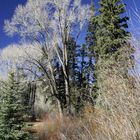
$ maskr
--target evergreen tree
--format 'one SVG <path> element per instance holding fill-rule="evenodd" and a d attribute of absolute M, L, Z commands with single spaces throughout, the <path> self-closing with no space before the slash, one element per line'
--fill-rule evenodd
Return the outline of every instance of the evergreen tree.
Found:
<path fill-rule="evenodd" d="M 128 27 L 127 22 L 129 18 L 126 16 L 124 16 L 125 12 L 125 4 L 123 4 L 121 0 L 102 0 L 98 3 L 100 4 L 99 13 L 97 16 L 93 15 L 90 22 L 89 27 L 89 32 L 87 38 L 87 42 L 89 46 L 92 46 L 91 53 L 92 51 L 95 61 L 95 76 L 94 76 L 98 84 L 99 80 L 99 75 L 101 76 L 102 71 L 101 73 L 103 67 L 108 63 L 108 67 L 113 67 L 114 63 L 118 65 L 118 72 L 123 74 L 122 75 L 126 77 L 128 73 L 128 69 L 133 65 L 133 59 L 134 47 L 129 44 L 128 39 L 130 37 L 130 33 L 127 30 Z M 96 83 L 96 87 L 98 90 L 98 86 Z"/>
<path fill-rule="evenodd" d="M 1 93 L 0 108 L 0 139 L 5 140 L 28 140 L 28 132 L 27 134 L 24 130 L 25 127 L 24 118 L 23 119 L 25 112 L 26 109 L 22 102 L 22 94 L 24 91 L 24 87 L 20 85 L 20 83 L 16 81 L 14 73 L 11 73 L 9 76 L 9 77 L 7 82 L 3 82 L 1 89 Z"/>
<path fill-rule="evenodd" d="M 89 77 L 89 83 L 91 83 L 93 85 L 91 91 L 92 93 L 93 91 L 93 98 L 96 98 L 97 97 L 96 93 L 97 89 L 97 78 L 95 66 L 97 58 L 99 54 L 96 52 L 95 48 L 97 45 L 97 40 L 96 36 L 97 38 L 96 34 L 98 26 L 98 16 L 96 14 L 95 6 L 93 2 L 92 2 L 90 10 L 91 10 L 91 18 L 89 22 L 87 35 L 86 38 L 86 44 L 88 47 L 88 73 L 90 74 Z"/>
<path fill-rule="evenodd" d="M 75 40 L 73 39 L 75 38 L 70 38 L 67 44 L 68 54 L 68 67 L 69 79 L 70 85 L 71 87 L 75 87 L 79 85 L 77 83 L 79 71 L 78 61 L 79 62 L 78 58 L 79 56 L 78 51 L 80 47 L 81 46 L 77 45 Z"/>
<path fill-rule="evenodd" d="M 110 59 L 111 56 L 113 56 L 116 60 L 125 53 L 123 49 L 127 49 L 127 51 L 133 50 L 133 47 L 127 43 L 127 40 L 130 35 L 130 33 L 125 29 L 128 28 L 127 22 L 129 18 L 126 16 L 122 16 L 122 14 L 125 14 L 125 4 L 122 3 L 121 0 L 101 0 L 100 4 L 101 6 L 99 9 L 100 15 L 99 13 L 98 20 L 98 26 L 96 32 L 96 46 L 94 47 L 95 53 L 96 51 L 98 55 L 95 56 L 97 62 L 99 57 L 105 59 Z M 125 46 L 125 47 L 122 46 L 126 45 Z M 128 57 L 130 57 L 129 55 Z"/>

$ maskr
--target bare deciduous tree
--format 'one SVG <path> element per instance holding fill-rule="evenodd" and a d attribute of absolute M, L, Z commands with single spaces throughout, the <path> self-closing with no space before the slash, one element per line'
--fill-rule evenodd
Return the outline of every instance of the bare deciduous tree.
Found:
<path fill-rule="evenodd" d="M 43 61 L 41 61 L 35 60 L 35 61 L 43 71 L 47 79 L 51 79 L 49 83 L 50 83 L 50 88 L 52 89 L 52 93 L 55 95 L 59 94 L 58 93 L 56 85 L 56 80 L 54 75 L 53 60 L 56 56 L 62 68 L 64 76 L 65 86 L 65 95 L 67 99 L 67 105 L 69 112 L 71 109 L 71 104 L 69 86 L 68 60 L 68 57 L 67 44 L 70 37 L 76 38 L 74 39 L 77 40 L 84 26 L 88 21 L 89 17 L 90 19 L 89 5 L 82 5 L 81 0 L 64 0 L 66 1 L 58 0 L 39 0 L 41 1 L 33 0 L 29 0 L 25 6 L 18 6 L 13 17 L 10 21 L 5 21 L 5 31 L 10 35 L 19 34 L 21 37 L 26 39 L 32 42 L 35 42 L 40 48 L 42 52 L 42 55 Z"/>

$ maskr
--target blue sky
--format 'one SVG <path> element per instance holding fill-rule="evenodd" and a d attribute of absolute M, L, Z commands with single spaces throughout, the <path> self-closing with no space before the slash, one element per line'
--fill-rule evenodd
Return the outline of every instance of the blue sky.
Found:
<path fill-rule="evenodd" d="M 14 13 L 14 11 L 17 5 L 20 4 L 25 4 L 26 0 L 0 0 L 0 48 L 6 47 L 8 44 L 13 43 L 18 41 L 18 37 L 16 37 L 12 38 L 6 35 L 3 30 L 4 22 L 4 20 L 9 19 L 11 18 Z"/>
<path fill-rule="evenodd" d="M 3 30 L 4 22 L 4 20 L 9 19 L 11 18 L 14 13 L 14 11 L 17 5 L 19 4 L 23 4 L 23 5 L 25 4 L 27 0 L 0 0 L 0 48 L 4 48 L 5 47 L 9 44 L 13 43 L 17 43 L 19 39 L 18 37 L 12 37 L 12 38 L 6 35 Z M 139 31 L 140 27 L 140 20 L 139 22 L 136 12 L 135 14 L 135 10 L 140 16 L 140 0 L 123 0 L 127 5 L 128 16 L 129 14 L 132 18 L 131 17 L 131 22 L 129 23 L 132 23 L 129 28 L 131 32 L 135 33 L 138 36 L 136 37 L 140 37 L 140 29 Z M 83 0 L 84 3 L 88 3 L 91 1 L 89 0 Z M 98 3 L 99 0 L 95 0 L 95 3 Z"/>

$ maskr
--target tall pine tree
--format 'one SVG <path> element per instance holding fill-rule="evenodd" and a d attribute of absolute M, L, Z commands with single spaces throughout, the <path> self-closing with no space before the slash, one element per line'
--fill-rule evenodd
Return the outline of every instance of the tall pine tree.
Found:
<path fill-rule="evenodd" d="M 98 62 L 98 57 L 105 59 L 110 59 L 111 55 L 112 56 L 116 59 L 117 59 L 124 54 L 126 53 L 122 52 L 126 50 L 129 51 L 133 50 L 133 48 L 127 41 L 128 37 L 130 37 L 130 33 L 125 29 L 129 27 L 128 26 L 127 22 L 129 18 L 127 16 L 123 16 L 124 13 L 125 15 L 125 4 L 122 3 L 121 0 L 101 0 L 100 4 L 101 6 L 99 9 L 100 15 L 99 13 L 98 20 L 98 27 L 96 31 L 96 36 L 97 42 L 95 47 L 94 48 L 98 55 L 96 59 L 97 59 Z M 127 57 L 129 57 L 132 55 L 130 54 L 131 55 Z"/>
<path fill-rule="evenodd" d="M 92 1 L 91 5 L 91 9 L 90 7 L 91 13 L 91 18 L 89 22 L 88 30 L 86 38 L 86 44 L 88 47 L 88 56 L 89 60 L 88 58 L 89 62 L 88 68 L 90 75 L 90 79 L 93 85 L 92 87 L 93 97 L 96 98 L 97 84 L 97 77 L 95 67 L 96 61 L 99 54 L 97 53 L 95 48 L 97 45 L 97 40 L 96 36 L 97 38 L 96 34 L 98 26 L 99 28 L 98 23 L 98 18 L 95 7 L 94 3 Z"/>
<path fill-rule="evenodd" d="M 99 13 L 97 16 L 93 16 L 89 25 L 89 30 L 88 39 L 87 41 L 90 46 L 92 46 L 91 53 L 92 51 L 95 61 L 95 77 L 98 83 L 99 81 L 99 76 L 102 72 L 102 68 L 106 66 L 111 68 L 115 65 L 119 65 L 118 70 L 119 73 L 122 73 L 123 76 L 126 77 L 128 73 L 128 69 L 133 65 L 133 59 L 134 47 L 129 44 L 128 40 L 130 36 L 130 34 L 127 30 L 128 26 L 127 22 L 129 19 L 125 14 L 125 4 L 123 4 L 121 0 L 102 0 L 98 3 L 100 4 Z"/>

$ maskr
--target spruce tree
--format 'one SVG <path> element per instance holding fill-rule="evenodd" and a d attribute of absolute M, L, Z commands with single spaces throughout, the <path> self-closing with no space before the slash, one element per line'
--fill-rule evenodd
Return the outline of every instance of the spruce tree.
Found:
<path fill-rule="evenodd" d="M 92 2 L 90 10 L 91 10 L 91 18 L 89 22 L 87 35 L 86 38 L 86 44 L 88 48 L 88 61 L 89 59 L 88 66 L 88 70 L 90 74 L 90 80 L 89 78 L 90 84 L 91 82 L 93 86 L 92 87 L 93 97 L 95 99 L 97 97 L 96 92 L 98 88 L 97 85 L 97 78 L 95 66 L 97 58 L 99 54 L 97 53 L 95 48 L 97 45 L 97 40 L 96 36 L 97 38 L 96 34 L 98 26 L 99 28 L 98 23 L 98 18 L 95 7 L 95 4 Z"/>
<path fill-rule="evenodd" d="M 77 79 L 78 81 L 79 68 L 78 63 L 79 61 L 78 62 L 79 53 L 78 55 L 78 50 L 80 47 L 80 46 L 76 44 L 76 42 L 74 38 L 70 38 L 67 44 L 68 54 L 68 67 L 69 79 L 70 87 L 74 87 L 78 86 Z"/>
<path fill-rule="evenodd" d="M 23 104 L 22 105 L 22 100 L 21 95 L 23 92 L 23 87 L 16 81 L 14 73 L 10 73 L 12 74 L 9 74 L 8 81 L 4 82 L 3 83 L 1 88 L 1 92 L 0 109 L 0 139 L 5 140 L 28 140 L 28 133 L 27 133 L 24 131 L 25 125 L 23 117 L 25 112 L 25 108 Z"/>
<path fill-rule="evenodd" d="M 129 27 L 128 26 L 127 22 L 129 18 L 127 16 L 123 16 L 124 13 L 125 15 L 125 4 L 122 3 L 121 0 L 102 0 L 99 2 L 101 7 L 99 9 L 100 14 L 98 16 L 98 26 L 96 32 L 96 45 L 94 48 L 95 51 L 97 55 L 96 57 L 96 61 L 98 61 L 99 57 L 105 59 L 110 59 L 111 56 L 113 56 L 116 60 L 125 53 L 125 49 L 127 49 L 127 51 L 133 50 L 133 48 L 127 41 L 128 37 L 130 37 L 130 33 L 125 29 Z M 132 55 L 130 54 L 131 55 L 127 57 L 129 57 Z"/>
<path fill-rule="evenodd" d="M 125 4 L 120 0 L 102 0 L 98 3 L 100 4 L 99 13 L 97 16 L 93 15 L 90 22 L 89 27 L 87 39 L 87 42 L 89 45 L 93 54 L 95 61 L 95 78 L 98 84 L 99 81 L 99 77 L 101 77 L 102 70 L 103 66 L 105 69 L 109 67 L 113 67 L 114 65 L 118 65 L 118 73 L 122 73 L 122 76 L 127 77 L 128 73 L 128 69 L 132 66 L 133 66 L 133 58 L 134 48 L 130 44 L 128 41 L 130 34 L 127 30 L 128 26 L 127 22 L 129 19 L 125 14 Z M 108 65 L 106 68 L 104 66 Z M 96 86 L 98 90 L 98 85 Z"/>

